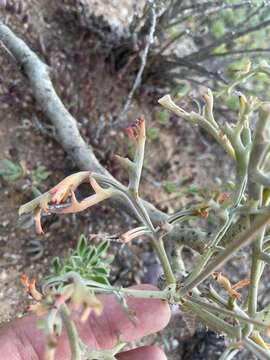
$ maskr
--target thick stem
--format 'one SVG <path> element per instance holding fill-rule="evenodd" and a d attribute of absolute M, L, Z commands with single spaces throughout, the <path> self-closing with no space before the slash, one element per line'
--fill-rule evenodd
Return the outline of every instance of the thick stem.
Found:
<path fill-rule="evenodd" d="M 250 228 L 244 231 L 237 236 L 228 246 L 225 250 L 221 251 L 211 263 L 192 281 L 187 285 L 184 286 L 180 291 L 181 296 L 183 296 L 197 286 L 207 278 L 211 273 L 219 268 L 226 262 L 238 251 L 243 247 L 247 245 L 257 238 L 262 231 L 265 227 L 270 221 L 270 208 L 263 214 L 258 216 L 252 224 Z"/>
<path fill-rule="evenodd" d="M 71 360 L 81 360 L 81 351 L 79 343 L 79 336 L 76 329 L 74 322 L 71 319 L 69 310 L 66 304 L 62 304 L 60 308 L 60 312 L 66 331 L 71 351 Z"/>
<path fill-rule="evenodd" d="M 251 276 L 248 297 L 248 312 L 251 317 L 254 317 L 256 314 L 257 308 L 258 288 L 262 272 L 263 261 L 260 259 L 260 255 L 262 251 L 262 244 L 265 233 L 265 229 L 263 229 L 259 239 L 253 244 L 252 249 L 252 255 Z"/>
<path fill-rule="evenodd" d="M 238 329 L 234 326 L 231 325 L 227 323 L 222 319 L 221 319 L 204 309 L 200 306 L 187 300 L 186 303 L 187 308 L 193 312 L 207 325 L 216 331 L 220 333 L 226 333 L 229 337 L 236 338 L 238 335 Z"/>
<path fill-rule="evenodd" d="M 140 290 L 127 288 L 123 288 L 119 290 L 119 292 L 125 295 L 137 298 L 156 299 L 164 300 L 168 300 L 170 297 L 170 292 L 167 290 Z"/>
<path fill-rule="evenodd" d="M 244 338 L 242 342 L 245 348 L 254 354 L 261 360 L 269 360 L 270 358 L 270 351 L 268 350 L 263 349 L 262 347 L 258 345 L 253 341 L 248 338 Z"/>
<path fill-rule="evenodd" d="M 210 247 L 206 253 L 200 260 L 198 264 L 193 270 L 186 280 L 186 285 L 190 284 L 196 278 L 197 278 L 213 255 L 216 250 L 216 247 L 221 239 L 223 238 L 234 219 L 234 215 L 233 215 L 229 218 L 227 218 L 225 222 L 221 228 L 212 240 L 210 246 Z"/>
<path fill-rule="evenodd" d="M 243 312 L 243 314 L 237 313 L 235 311 L 231 311 L 220 307 L 215 305 L 201 300 L 194 297 L 190 297 L 192 298 L 189 298 L 189 301 L 197 304 L 213 313 L 225 315 L 226 317 L 230 317 L 233 319 L 237 319 L 241 322 L 248 324 L 252 324 L 256 326 L 258 328 L 265 330 L 267 329 L 267 325 L 263 323 L 252 318 L 248 317 L 248 315 Z"/>
<path fill-rule="evenodd" d="M 176 282 L 175 276 L 174 275 L 166 252 L 164 246 L 162 239 L 154 238 L 153 236 L 152 241 L 152 243 L 155 250 L 162 266 L 166 280 L 167 285 L 172 284 Z"/>

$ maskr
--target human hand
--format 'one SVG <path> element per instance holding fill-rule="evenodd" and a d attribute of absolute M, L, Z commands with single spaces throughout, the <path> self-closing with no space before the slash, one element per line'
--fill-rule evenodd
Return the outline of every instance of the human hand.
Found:
<path fill-rule="evenodd" d="M 127 299 L 130 310 L 134 312 L 138 321 L 138 325 L 134 326 L 123 312 L 121 308 L 112 295 L 100 295 L 99 298 L 102 302 L 104 306 L 102 314 L 97 317 L 92 313 L 84 324 L 78 323 L 78 328 L 82 341 L 91 348 L 98 349 L 106 349 L 111 348 L 116 344 L 117 338 L 117 334 L 121 334 L 123 341 L 129 342 L 158 331 L 164 328 L 168 323 L 170 316 L 170 310 L 168 304 L 160 300 L 132 298 Z M 14 320 L 0 329 L 0 360 L 43 360 L 44 348 L 44 334 L 36 328 L 36 317 L 32 315 L 23 318 Z M 152 346 L 148 346 L 120 353 L 117 357 L 120 360 L 166 360 L 166 356 L 161 349 Z M 67 339 L 65 334 L 61 334 L 58 343 L 56 355 L 56 360 L 66 360 L 70 359 L 70 352 Z M 151 285 L 141 285 L 136 288 L 145 289 L 156 289 Z"/>

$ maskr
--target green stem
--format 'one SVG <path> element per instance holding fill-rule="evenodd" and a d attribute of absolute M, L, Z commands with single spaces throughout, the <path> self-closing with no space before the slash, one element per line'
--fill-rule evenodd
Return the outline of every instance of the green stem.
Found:
<path fill-rule="evenodd" d="M 219 268 L 232 257 L 235 253 L 258 237 L 264 228 L 270 221 L 270 208 L 263 214 L 258 216 L 251 225 L 252 226 L 241 233 L 228 245 L 226 249 L 220 252 L 212 262 L 208 264 L 202 272 L 192 281 L 184 286 L 180 291 L 180 295 L 183 296 L 196 287 L 208 277 L 211 273 Z"/>
<path fill-rule="evenodd" d="M 198 264 L 193 270 L 186 280 L 186 285 L 187 285 L 193 282 L 199 275 L 205 267 L 208 262 L 212 257 L 215 251 L 216 251 L 216 247 L 227 231 L 234 219 L 234 214 L 229 218 L 227 218 L 224 224 L 214 237 L 211 242 L 210 247 L 206 253 L 200 260 Z"/>
<path fill-rule="evenodd" d="M 90 286 L 89 287 L 86 282 L 85 286 L 86 285 L 87 286 L 89 290 L 97 294 L 103 293 L 108 294 L 117 293 L 121 295 L 125 295 L 137 298 L 154 299 L 167 300 L 171 299 L 174 289 L 167 288 L 163 290 L 144 290 L 128 288 L 121 288 L 111 287 L 101 288 Z"/>
<path fill-rule="evenodd" d="M 226 349 L 219 359 L 220 360 L 232 360 L 237 354 L 240 350 L 241 349 L 230 347 Z"/>
<path fill-rule="evenodd" d="M 66 331 L 71 351 L 71 360 L 81 360 L 81 349 L 79 343 L 79 336 L 76 329 L 74 322 L 71 319 L 70 313 L 68 308 L 66 304 L 62 304 L 60 308 L 60 312 Z"/>
<path fill-rule="evenodd" d="M 248 311 L 249 315 L 253 317 L 254 316 L 256 315 L 257 308 L 258 288 L 262 272 L 263 261 L 260 259 L 260 255 L 262 251 L 262 245 L 265 233 L 265 228 L 264 228 L 260 235 L 260 238 L 253 244 L 252 249 L 252 255 L 251 276 L 248 297 Z"/>
<path fill-rule="evenodd" d="M 268 350 L 263 349 L 262 347 L 258 345 L 253 341 L 248 338 L 244 338 L 242 342 L 244 347 L 248 350 L 254 354 L 261 360 L 270 360 L 270 351 Z"/>
<path fill-rule="evenodd" d="M 212 329 L 220 333 L 224 333 L 224 332 L 230 337 L 234 338 L 238 337 L 239 332 L 237 328 L 236 327 L 229 324 L 222 319 L 209 312 L 201 307 L 201 306 L 194 303 L 192 301 L 186 300 L 184 304 L 187 308 L 189 310 L 190 310 L 208 326 Z"/>
<path fill-rule="evenodd" d="M 188 300 L 199 305 L 204 308 L 210 310 L 208 311 L 213 312 L 218 314 L 222 314 L 226 316 L 228 316 L 234 319 L 238 319 L 241 322 L 254 325 L 258 328 L 265 330 L 267 329 L 267 325 L 263 323 L 252 318 L 248 317 L 248 315 L 243 312 L 243 315 L 235 312 L 236 311 L 232 311 L 213 305 L 215 304 L 208 303 L 206 302 L 193 297 L 192 297 Z"/>
<path fill-rule="evenodd" d="M 266 253 L 262 251 L 260 254 L 260 259 L 269 265 L 270 263 L 270 254 Z"/>
<path fill-rule="evenodd" d="M 167 285 L 175 283 L 176 281 L 175 277 L 172 270 L 171 265 L 167 256 L 162 239 L 160 239 L 155 236 L 156 237 L 152 237 L 152 243 L 155 250 L 162 266 L 166 280 Z"/>
<path fill-rule="evenodd" d="M 170 295 L 170 291 L 166 290 L 166 289 L 162 291 L 160 290 L 141 290 L 126 288 L 122 288 L 119 292 L 125 295 L 133 297 L 140 298 L 156 299 L 167 300 L 171 297 Z"/>

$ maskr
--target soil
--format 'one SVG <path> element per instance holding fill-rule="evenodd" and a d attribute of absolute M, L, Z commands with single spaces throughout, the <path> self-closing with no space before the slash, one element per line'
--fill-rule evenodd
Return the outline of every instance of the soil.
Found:
<path fill-rule="evenodd" d="M 25 173 L 18 181 L 0 180 L 1 203 L 0 212 L 0 322 L 4 323 L 25 313 L 29 301 L 20 283 L 20 275 L 25 273 L 39 280 L 49 272 L 51 260 L 56 256 L 63 257 L 76 243 L 80 235 L 115 233 L 129 229 L 132 224 L 132 220 L 110 208 L 105 204 L 78 215 L 47 217 L 44 222 L 45 236 L 36 236 L 33 228 L 19 222 L 17 212 L 19 206 L 33 197 L 32 189 L 33 185 L 41 191 L 48 189 L 65 176 L 75 171 L 76 166 L 62 149 L 55 136 L 54 129 L 41 112 L 33 97 L 27 81 L 3 46 L 0 52 L 0 158 L 24 163 Z M 61 6 L 57 0 L 25 0 L 11 3 L 8 10 L 0 9 L 1 20 L 29 44 L 32 48 L 51 68 L 51 74 L 56 90 L 67 107 L 76 118 L 82 135 L 92 145 L 99 160 L 117 178 L 125 180 L 125 176 L 113 160 L 114 153 L 126 155 L 130 147 L 122 129 L 114 128 L 113 121 L 120 112 L 132 84 L 133 74 L 126 74 L 122 77 L 111 69 L 106 60 L 108 54 L 96 39 L 96 33 L 82 25 L 73 1 L 61 1 Z M 220 148 L 199 130 L 173 117 L 163 124 L 159 119 L 161 110 L 157 105 L 157 93 L 149 97 L 142 86 L 140 94 L 133 102 L 124 127 L 141 113 L 145 114 L 148 128 L 152 129 L 148 137 L 145 166 L 142 177 L 141 192 L 145 198 L 151 201 L 162 210 L 170 212 L 179 209 L 199 196 L 194 187 L 213 190 L 232 177 L 232 165 Z M 215 360 L 223 347 L 223 341 L 211 333 L 207 336 L 210 354 L 205 351 L 206 330 L 200 327 L 195 331 L 186 326 L 186 322 L 180 313 L 174 310 L 172 322 L 162 334 L 146 339 L 148 343 L 158 342 L 164 347 L 169 359 L 196 359 L 210 359 Z M 119 244 L 112 244 L 110 251 L 116 255 L 112 273 L 112 282 L 120 283 L 125 286 L 146 281 L 153 283 L 157 281 L 159 268 L 148 244 L 141 240 L 119 250 Z M 34 183 L 31 174 L 40 166 L 44 166 L 51 174 L 45 179 Z M 175 191 L 168 190 L 168 180 L 178 187 Z M 38 247 L 34 256 L 30 254 L 33 245 Z"/>

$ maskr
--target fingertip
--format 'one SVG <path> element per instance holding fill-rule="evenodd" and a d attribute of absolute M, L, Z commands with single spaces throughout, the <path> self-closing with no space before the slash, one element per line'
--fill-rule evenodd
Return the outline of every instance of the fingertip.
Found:
<path fill-rule="evenodd" d="M 144 330 L 148 330 L 152 333 L 159 331 L 166 327 L 170 321 L 171 313 L 170 307 L 167 301 L 163 300 L 155 299 L 129 298 L 128 301 L 132 307 L 132 303 L 136 308 L 141 309 L 140 313 L 143 315 L 141 320 L 146 320 L 146 316 L 149 315 L 149 326 Z M 132 286 L 132 288 L 144 290 L 148 290 L 159 291 L 160 289 L 153 285 L 147 284 L 139 284 L 141 285 Z M 149 334 L 144 334 L 147 335 Z"/>
<path fill-rule="evenodd" d="M 135 315 L 138 322 L 138 326 L 135 326 L 130 322 L 117 302 L 110 297 L 104 295 L 102 298 L 104 305 L 104 312 L 99 318 L 99 322 L 101 323 L 106 320 L 102 329 L 109 329 L 113 334 L 122 333 L 124 341 L 129 342 L 159 331 L 166 327 L 170 319 L 170 308 L 167 301 L 156 299 L 128 297 L 128 295 L 126 298 L 129 309 Z M 155 286 L 143 284 L 145 285 L 141 285 L 132 287 L 134 289 L 148 290 L 159 291 Z M 91 323 L 94 320 L 92 316 Z"/>
<path fill-rule="evenodd" d="M 164 352 L 159 348 L 155 346 L 147 346 L 143 347 L 137 348 L 136 349 L 124 352 L 121 353 L 117 355 L 117 359 L 120 360 L 142 360 L 140 359 L 149 360 L 167 360 L 167 358 Z"/>

